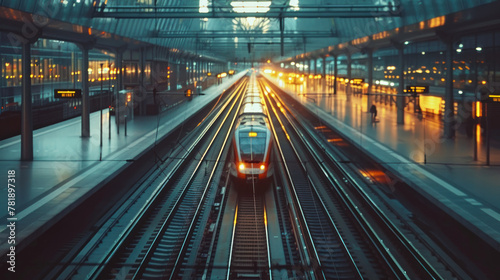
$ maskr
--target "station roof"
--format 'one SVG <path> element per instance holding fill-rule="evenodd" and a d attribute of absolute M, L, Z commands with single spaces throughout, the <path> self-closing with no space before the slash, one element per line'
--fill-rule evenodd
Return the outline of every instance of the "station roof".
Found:
<path fill-rule="evenodd" d="M 9 18 L 25 25 L 27 14 L 36 15 L 29 20 L 46 29 L 44 34 L 57 33 L 58 28 L 65 32 L 65 37 L 76 40 L 95 40 L 97 47 L 117 48 L 124 45 L 128 48 L 140 47 L 144 44 L 164 46 L 175 52 L 182 51 L 190 54 L 216 58 L 222 61 L 264 61 L 268 59 L 278 60 L 310 52 L 371 35 L 399 28 L 496 1 L 494 0 L 296 0 L 256 0 L 252 1 L 210 0 L 61 0 L 54 1 L 36 0 L 24 0 L 14 1 L 0 0 L 0 5 L 8 9 L 0 10 L 1 19 Z M 11 9 L 27 13 L 12 16 Z M 5 29 L 5 21 L 0 28 Z"/>

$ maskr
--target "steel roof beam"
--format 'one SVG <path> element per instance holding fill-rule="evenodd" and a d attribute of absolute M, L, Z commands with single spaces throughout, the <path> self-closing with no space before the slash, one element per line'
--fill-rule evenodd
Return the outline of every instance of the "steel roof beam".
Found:
<path fill-rule="evenodd" d="M 402 15 L 399 6 L 383 5 L 334 5 L 300 6 L 298 10 L 294 10 L 294 7 L 275 7 L 271 6 L 267 12 L 263 13 L 252 12 L 246 13 L 238 13 L 234 11 L 232 6 L 227 5 L 223 6 L 210 6 L 208 13 L 199 13 L 199 6 L 183 7 L 156 7 L 152 6 L 148 7 L 127 6 L 113 7 L 107 7 L 103 9 L 96 9 L 92 17 L 105 18 L 128 18 L 132 19 L 151 18 L 244 18 L 248 17 L 265 18 L 363 18 L 386 17 L 397 17 Z"/>
<path fill-rule="evenodd" d="M 322 38 L 335 37 L 338 35 L 328 31 L 323 32 L 319 31 L 286 32 L 281 35 L 280 31 L 276 32 L 269 32 L 265 33 L 253 32 L 234 32 L 212 31 L 204 31 L 202 32 L 187 32 L 183 33 L 177 32 L 159 32 L 155 37 L 164 38 L 197 38 L 201 39 L 222 38 L 236 38 L 234 37 L 243 38 L 279 38 L 282 36 L 285 38 L 300 38 L 307 37 Z"/>

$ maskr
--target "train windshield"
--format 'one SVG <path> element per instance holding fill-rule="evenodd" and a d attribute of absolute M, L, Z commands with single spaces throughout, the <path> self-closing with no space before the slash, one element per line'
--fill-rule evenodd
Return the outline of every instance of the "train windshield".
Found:
<path fill-rule="evenodd" d="M 257 133 L 253 132 L 240 132 L 240 138 L 239 136 L 241 157 L 242 161 L 252 163 L 250 162 L 257 163 L 262 162 L 264 158 L 265 149 L 266 145 L 266 136 L 265 132 L 261 132 Z"/>

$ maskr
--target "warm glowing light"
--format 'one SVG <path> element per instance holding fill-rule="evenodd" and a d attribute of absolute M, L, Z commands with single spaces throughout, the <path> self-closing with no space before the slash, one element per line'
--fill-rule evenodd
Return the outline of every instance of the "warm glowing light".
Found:
<path fill-rule="evenodd" d="M 257 132 L 249 132 L 249 137 L 257 137 Z"/>
<path fill-rule="evenodd" d="M 239 168 L 239 170 L 244 170 L 245 168 L 245 164 L 244 163 L 240 163 Z"/>
<path fill-rule="evenodd" d="M 265 170 L 265 166 L 263 163 L 261 166 L 260 164 L 260 169 L 263 170 Z"/>

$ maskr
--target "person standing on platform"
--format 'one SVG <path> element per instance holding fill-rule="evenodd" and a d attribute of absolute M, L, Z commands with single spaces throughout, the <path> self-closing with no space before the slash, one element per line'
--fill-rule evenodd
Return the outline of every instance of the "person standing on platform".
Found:
<path fill-rule="evenodd" d="M 371 109 L 370 107 L 371 118 L 372 122 L 375 122 L 376 121 L 377 111 L 375 104 L 372 104 Z"/>

